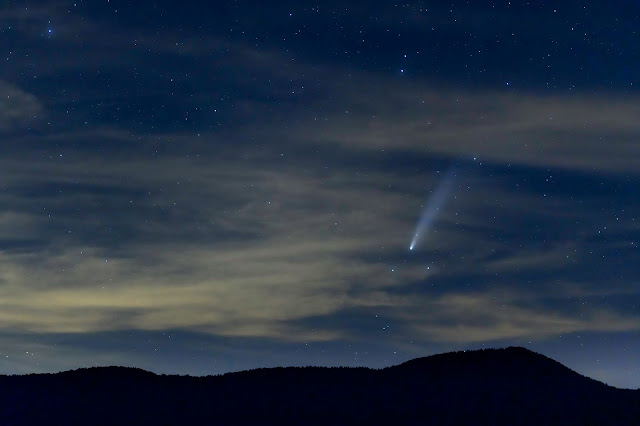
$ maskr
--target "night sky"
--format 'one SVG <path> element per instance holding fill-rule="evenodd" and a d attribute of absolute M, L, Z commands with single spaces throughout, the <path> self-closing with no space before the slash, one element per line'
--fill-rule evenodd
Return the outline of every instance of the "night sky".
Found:
<path fill-rule="evenodd" d="M 640 5 L 637 1 L 424 2 L 286 1 L 4 1 L 0 12 L 0 374 L 48 372 L 98 365 L 127 365 L 162 373 L 202 375 L 275 365 L 385 366 L 444 351 L 520 345 L 558 360 L 578 372 L 619 387 L 640 388 Z"/>

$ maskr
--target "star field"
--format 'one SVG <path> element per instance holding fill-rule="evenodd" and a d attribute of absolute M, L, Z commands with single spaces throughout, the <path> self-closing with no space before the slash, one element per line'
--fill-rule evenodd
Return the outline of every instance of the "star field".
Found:
<path fill-rule="evenodd" d="M 639 126 L 640 6 L 635 2 L 342 2 L 202 2 L 55 1 L 7 1 L 0 10 L 0 373 L 48 372 L 94 365 L 127 365 L 164 373 L 212 374 L 275 365 L 361 365 L 379 367 L 442 351 L 522 345 L 551 357 L 584 374 L 619 387 L 640 387 L 640 235 Z M 419 244 L 409 251 L 422 211 L 435 211 Z M 452 166 L 457 174 L 435 207 L 433 197 Z"/>

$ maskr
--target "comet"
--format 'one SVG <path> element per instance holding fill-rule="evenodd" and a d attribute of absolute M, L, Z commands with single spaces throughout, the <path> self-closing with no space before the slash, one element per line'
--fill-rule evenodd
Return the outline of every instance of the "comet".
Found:
<path fill-rule="evenodd" d="M 425 235 L 430 231 L 437 219 L 438 215 L 443 208 L 453 188 L 453 184 L 456 176 L 457 166 L 452 166 L 446 173 L 428 199 L 423 211 L 417 223 L 415 232 L 408 250 L 413 251 Z"/>

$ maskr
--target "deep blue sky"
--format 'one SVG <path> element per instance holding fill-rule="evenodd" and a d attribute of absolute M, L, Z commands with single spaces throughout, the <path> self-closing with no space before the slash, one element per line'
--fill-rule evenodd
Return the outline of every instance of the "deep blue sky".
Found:
<path fill-rule="evenodd" d="M 0 373 L 48 372 L 94 365 L 131 365 L 162 373 L 210 374 L 273 365 L 361 365 L 379 367 L 442 351 L 522 345 L 554 358 L 581 373 L 620 387 L 640 388 L 640 90 L 640 6 L 638 2 L 348 2 L 208 2 L 78 1 L 5 1 L 0 12 Z M 424 210 L 437 212 L 414 251 L 408 248 Z M 453 174 L 453 185 L 431 198 L 443 179 Z"/>

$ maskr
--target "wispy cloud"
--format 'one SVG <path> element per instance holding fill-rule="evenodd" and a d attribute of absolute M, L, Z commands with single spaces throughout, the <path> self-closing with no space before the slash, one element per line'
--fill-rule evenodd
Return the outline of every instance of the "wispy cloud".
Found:
<path fill-rule="evenodd" d="M 33 95 L 24 91 L 19 88 L 0 80 L 0 131 L 9 132 L 19 129 L 26 129 L 31 124 L 44 118 L 44 110 L 40 101 Z M 12 141 L 4 141 L 9 143 Z"/>
<path fill-rule="evenodd" d="M 490 291 L 485 293 L 449 294 L 428 303 L 424 314 L 411 319 L 417 332 L 425 334 L 436 341 L 465 343 L 472 342 L 489 342 L 517 338 L 536 339 L 579 332 L 627 332 L 640 330 L 640 319 L 636 316 L 626 316 L 596 308 L 587 308 L 579 312 L 565 313 L 550 310 L 541 306 L 524 306 L 517 304 L 518 300 L 511 297 L 505 297 L 499 292 Z"/>
<path fill-rule="evenodd" d="M 603 173 L 614 172 L 636 172 L 634 157 L 640 132 L 635 119 L 640 113 L 640 104 L 634 99 L 606 93 L 590 95 L 586 94 L 543 96 L 525 92 L 483 91 L 464 91 L 435 89 L 426 84 L 397 82 L 363 78 L 343 82 L 339 94 L 344 108 L 325 115 L 321 121 L 307 120 L 295 130 L 297 135 L 315 135 L 311 140 L 315 143 L 324 143 L 369 151 L 399 151 L 436 154 L 468 159 L 475 158 L 496 163 L 572 169 Z"/>

